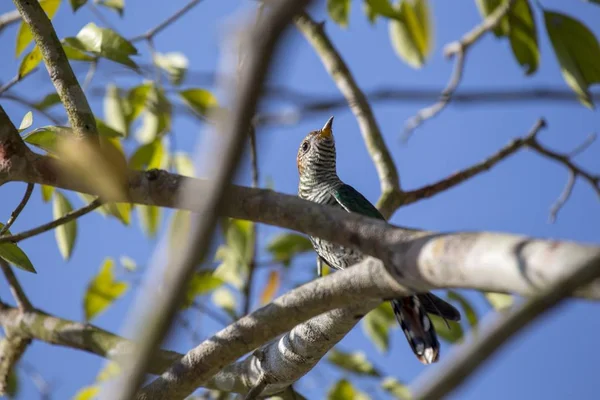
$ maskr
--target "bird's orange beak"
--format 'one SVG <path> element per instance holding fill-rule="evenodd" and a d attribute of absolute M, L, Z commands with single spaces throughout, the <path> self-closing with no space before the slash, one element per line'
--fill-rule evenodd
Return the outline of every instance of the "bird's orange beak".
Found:
<path fill-rule="evenodd" d="M 329 138 L 331 138 L 333 133 L 332 130 L 332 126 L 334 117 L 333 116 L 328 119 L 328 120 L 320 131 L 320 137 L 324 139 Z"/>

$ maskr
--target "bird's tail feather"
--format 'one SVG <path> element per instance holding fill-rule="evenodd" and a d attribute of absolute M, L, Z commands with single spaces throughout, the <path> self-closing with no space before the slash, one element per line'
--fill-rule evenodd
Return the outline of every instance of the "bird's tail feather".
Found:
<path fill-rule="evenodd" d="M 433 324 L 427 314 L 426 310 L 421 303 L 418 296 L 411 296 L 391 301 L 394 313 L 416 357 L 424 364 L 430 364 L 438 361 L 439 356 L 440 346 Z"/>

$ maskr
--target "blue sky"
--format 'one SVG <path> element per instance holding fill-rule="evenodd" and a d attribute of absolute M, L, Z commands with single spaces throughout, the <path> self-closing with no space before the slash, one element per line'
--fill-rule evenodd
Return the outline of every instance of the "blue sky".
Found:
<path fill-rule="evenodd" d="M 437 196 L 399 210 L 392 219 L 392 223 L 443 231 L 490 230 L 593 243 L 599 243 L 600 205 L 592 189 L 578 179 L 572 196 L 554 224 L 548 224 L 548 211 L 566 183 L 567 169 L 529 151 L 523 151 L 469 182 Z M 388 103 L 374 104 L 375 114 L 398 168 L 404 189 L 416 188 L 439 179 L 486 157 L 515 137 L 525 135 L 538 117 L 546 117 L 549 127 L 540 134 L 540 140 L 552 149 L 568 151 L 600 128 L 599 114 L 576 103 L 531 103 L 468 105 L 450 105 L 441 115 L 422 126 L 406 145 L 399 140 L 405 121 L 427 103 Z M 450 398 L 475 399 L 590 397 L 596 387 L 595 361 L 600 355 L 591 338 L 600 328 L 600 306 L 584 301 L 569 301 L 516 337 Z M 71 261 L 63 262 L 51 232 L 21 243 L 39 272 L 35 276 L 16 271 L 33 304 L 49 313 L 76 320 L 83 320 L 82 298 L 88 281 L 94 276 L 105 257 L 129 256 L 143 266 L 150 262 L 157 240 L 146 239 L 135 216 L 130 228 L 94 213 L 81 220 L 76 248 Z M 392 50 L 384 21 L 370 27 L 362 11 L 362 2 L 354 1 L 349 29 L 341 29 L 329 20 L 325 29 L 349 65 L 360 87 L 366 91 L 387 87 L 444 88 L 453 64 L 442 57 L 443 45 L 460 37 L 481 20 L 474 2 L 431 1 L 435 24 L 435 51 L 424 69 L 414 70 L 402 62 Z M 535 86 L 565 87 L 537 7 L 541 55 L 539 72 L 526 78 L 511 54 L 508 43 L 489 35 L 470 50 L 461 89 L 522 89 Z M 159 52 L 182 51 L 189 58 L 191 71 L 213 72 L 221 62 L 219 45 L 230 24 L 235 23 L 252 2 L 206 0 L 154 40 Z M 319 128 L 332 113 L 326 112 L 292 125 L 269 126 L 258 131 L 260 169 L 263 186 L 269 177 L 280 192 L 296 194 L 297 177 L 295 158 L 298 144 L 308 131 Z M 35 342 L 24 357 L 54 384 L 53 398 L 70 398 L 80 387 L 92 383 L 104 360 L 92 355 Z M 292 28 L 282 48 L 285 56 L 280 59 L 271 81 L 313 96 L 338 96 L 338 91 L 316 55 L 300 34 Z M 374 202 L 379 196 L 379 180 L 362 140 L 354 117 L 347 108 L 334 112 L 339 176 Z M 407 383 L 426 369 L 415 359 L 398 328 L 393 331 L 390 353 L 381 355 L 365 337 L 360 324 L 339 345 L 345 351 L 364 351 L 377 367 Z M 184 1 L 128 0 L 124 18 L 103 12 L 126 38 L 142 33 L 182 6 Z M 90 20 L 102 25 L 85 6 L 74 17 L 66 1 L 53 20 L 59 37 L 73 36 Z M 570 13 L 599 34 L 600 8 L 583 2 L 544 1 L 544 7 Z M 29 205 L 12 229 L 15 233 L 52 219 L 51 205 L 43 203 L 37 188 Z M 13 57 L 16 26 L 0 33 L 0 81 L 5 82 L 15 75 L 20 61 Z M 93 321 L 97 325 L 114 332 L 122 332 L 124 319 L 136 293 L 132 291 Z M 207 130 L 195 120 L 179 116 L 174 125 L 178 149 L 191 150 Z M 53 90 L 46 72 L 42 70 L 18 85 L 15 92 L 34 101 Z M 322 372 L 342 375 L 323 363 L 301 381 L 298 389 L 309 398 L 321 398 L 326 388 Z M 314 255 L 301 256 L 286 276 L 286 288 L 310 280 L 314 272 Z M 25 184 L 13 183 L 1 187 L 0 220 L 6 220 L 22 195 Z M 138 81 L 114 73 L 122 68 L 104 63 L 91 87 L 102 88 L 109 80 L 126 87 Z M 221 327 L 209 319 L 192 313 L 186 316 L 206 337 Z M 576 161 L 589 170 L 600 172 L 597 143 Z M 195 344 L 184 330 L 171 337 L 167 347 L 183 352 Z M 17 125 L 27 109 L 3 99 L 2 105 Z M 376 398 L 384 398 L 375 381 L 349 377 Z M 478 293 L 466 292 L 481 316 L 491 311 Z M 37 398 L 36 391 L 23 373 L 21 399 Z M 261 225 L 259 232 L 262 246 L 279 230 Z M 238 181 L 249 184 L 249 162 L 245 159 Z M 89 97 L 94 111 L 102 115 L 102 97 Z M 325 17 L 323 1 L 311 11 L 317 20 Z M 0 280 L 0 294 L 5 302 L 10 295 L 4 282 Z M 256 291 L 263 285 L 267 271 L 259 271 Z M 50 124 L 36 114 L 33 127 Z M 139 42 L 142 61 L 148 61 L 146 46 Z M 0 14 L 12 9 L 11 2 L 1 2 Z M 82 80 L 87 69 L 79 64 L 75 69 Z M 185 87 L 208 87 L 190 80 Z M 270 108 L 282 109 L 288 105 L 268 104 Z M 74 204 L 81 204 L 77 196 L 70 196 Z M 442 357 L 449 354 L 449 346 L 444 346 Z M 159 237 L 168 225 L 165 218 Z M 443 363 L 431 368 L 448 367 Z"/>

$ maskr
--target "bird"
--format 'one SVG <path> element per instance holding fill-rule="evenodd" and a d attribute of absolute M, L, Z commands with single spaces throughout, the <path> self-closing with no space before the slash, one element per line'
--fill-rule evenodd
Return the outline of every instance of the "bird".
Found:
<path fill-rule="evenodd" d="M 348 212 L 361 214 L 373 218 L 385 220 L 380 211 L 359 192 L 351 186 L 343 182 L 338 176 L 336 166 L 336 151 L 333 133 L 333 117 L 331 117 L 320 130 L 311 131 L 300 143 L 297 155 L 297 166 L 299 175 L 298 196 L 303 199 L 340 208 Z M 426 365 L 437 362 L 440 354 L 440 346 L 434 326 L 427 313 L 435 315 L 451 321 L 460 321 L 460 312 L 452 305 L 431 293 L 416 293 L 405 297 L 394 299 L 391 303 L 394 314 L 412 350 L 419 361 Z M 341 270 L 359 262 L 366 256 L 356 249 L 346 247 L 312 236 L 308 236 L 317 255 L 317 275 L 321 278 L 323 265 L 326 264 L 336 270 Z"/>

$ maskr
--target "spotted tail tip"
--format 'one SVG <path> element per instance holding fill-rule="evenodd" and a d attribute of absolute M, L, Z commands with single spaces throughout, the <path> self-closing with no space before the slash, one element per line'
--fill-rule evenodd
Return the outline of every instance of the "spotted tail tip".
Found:
<path fill-rule="evenodd" d="M 435 363 L 439 360 L 439 350 L 435 348 L 429 347 L 423 351 L 423 354 L 417 355 L 417 357 L 422 364 L 429 365 Z"/>

